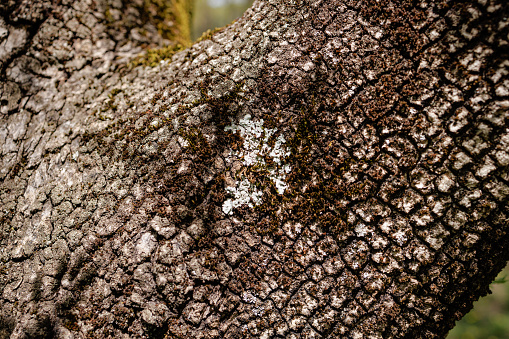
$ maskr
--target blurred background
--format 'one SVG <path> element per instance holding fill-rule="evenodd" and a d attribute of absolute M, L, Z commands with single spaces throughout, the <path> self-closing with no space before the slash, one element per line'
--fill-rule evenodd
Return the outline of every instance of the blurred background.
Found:
<path fill-rule="evenodd" d="M 494 282 L 489 286 L 493 293 L 480 299 L 474 303 L 474 308 L 460 321 L 456 325 L 450 332 L 446 339 L 509 339 L 509 264 L 497 277 Z"/>
<path fill-rule="evenodd" d="M 507 266 L 499 275 L 491 287 L 493 294 L 487 296 L 474 303 L 474 309 L 463 318 L 448 335 L 446 339 L 509 339 L 509 282 L 505 282 L 509 277 L 509 266 Z M 240 17 L 248 7 L 252 5 L 253 0 L 196 0 L 193 14 L 192 37 L 193 41 L 200 37 L 202 33 L 208 30 L 222 27 L 229 24 L 234 20 Z"/>
<path fill-rule="evenodd" d="M 222 27 L 229 24 L 234 20 L 242 16 L 246 9 L 252 5 L 253 0 L 195 0 L 191 37 L 193 41 L 200 37 L 203 33 L 209 29 L 213 30 L 213 29 Z"/>

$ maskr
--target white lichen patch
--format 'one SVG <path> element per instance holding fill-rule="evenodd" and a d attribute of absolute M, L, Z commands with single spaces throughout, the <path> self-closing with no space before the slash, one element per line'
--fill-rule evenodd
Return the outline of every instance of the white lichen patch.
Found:
<path fill-rule="evenodd" d="M 252 293 L 248 292 L 244 292 L 243 295 L 243 301 L 247 303 L 253 304 L 257 302 L 257 298 Z"/>
<path fill-rule="evenodd" d="M 250 182 L 246 179 L 235 182 L 236 187 L 230 186 L 226 187 L 226 191 L 234 196 L 234 199 L 230 199 L 226 200 L 223 204 L 223 212 L 226 214 L 233 214 L 233 209 L 247 204 L 250 208 L 254 207 L 253 203 L 258 206 L 262 201 L 261 196 L 262 196 L 262 192 L 251 186 Z"/>
<path fill-rule="evenodd" d="M 286 141 L 282 134 L 273 139 L 276 130 L 263 127 L 264 119 L 256 120 L 252 120 L 250 115 L 246 115 L 236 124 L 225 127 L 225 131 L 231 131 L 234 133 L 239 133 L 243 140 L 243 148 L 235 152 L 231 151 L 227 160 L 230 162 L 239 158 L 244 166 L 254 168 L 258 171 L 263 171 L 267 173 L 267 177 L 274 183 L 278 194 L 283 194 L 288 187 L 286 181 L 286 175 L 292 170 L 288 164 L 284 164 L 284 159 L 290 155 L 290 153 L 285 146 Z M 239 181 L 235 181 L 235 186 L 230 186 L 226 187 L 226 191 L 234 197 L 226 200 L 223 204 L 223 212 L 228 215 L 233 214 L 233 209 L 243 205 L 247 205 L 251 208 L 262 203 L 262 192 L 252 185 L 246 177 Z M 272 160 L 270 165 L 264 160 L 269 157 Z"/>

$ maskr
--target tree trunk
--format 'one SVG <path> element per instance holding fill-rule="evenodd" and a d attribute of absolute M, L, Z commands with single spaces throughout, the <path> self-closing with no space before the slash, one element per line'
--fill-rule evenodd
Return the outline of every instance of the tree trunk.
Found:
<path fill-rule="evenodd" d="M 488 292 L 489 284 L 508 260 L 509 132 L 508 1 L 453 2 L 424 0 L 392 2 L 312 0 L 259 0 L 235 23 L 165 60 L 152 67 L 128 63 L 144 48 L 186 40 L 186 1 L 69 0 L 8 1 L 0 5 L 0 245 L 0 337 L 23 338 L 147 337 L 162 338 L 421 338 L 442 337 L 472 306 L 472 302 Z"/>

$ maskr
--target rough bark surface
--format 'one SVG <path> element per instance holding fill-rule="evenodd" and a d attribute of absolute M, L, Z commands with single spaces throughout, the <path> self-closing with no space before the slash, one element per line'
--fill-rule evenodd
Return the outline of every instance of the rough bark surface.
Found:
<path fill-rule="evenodd" d="M 509 119 L 508 1 L 407 1 L 376 3 L 369 1 L 256 1 L 243 17 L 225 29 L 154 67 L 127 68 L 127 62 L 147 44 L 162 43 L 157 16 L 147 11 L 146 1 L 27 1 L 0 3 L 0 263 L 0 337 L 23 338 L 151 337 L 188 338 L 443 338 L 455 321 L 467 312 L 508 259 Z"/>

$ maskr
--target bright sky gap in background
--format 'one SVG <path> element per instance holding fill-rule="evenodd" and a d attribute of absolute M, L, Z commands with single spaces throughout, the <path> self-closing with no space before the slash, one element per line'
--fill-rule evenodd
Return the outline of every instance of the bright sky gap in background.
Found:
<path fill-rule="evenodd" d="M 230 4 L 236 4 L 241 5 L 249 1 L 241 0 L 207 0 L 208 5 L 215 8 L 224 6 Z"/>

